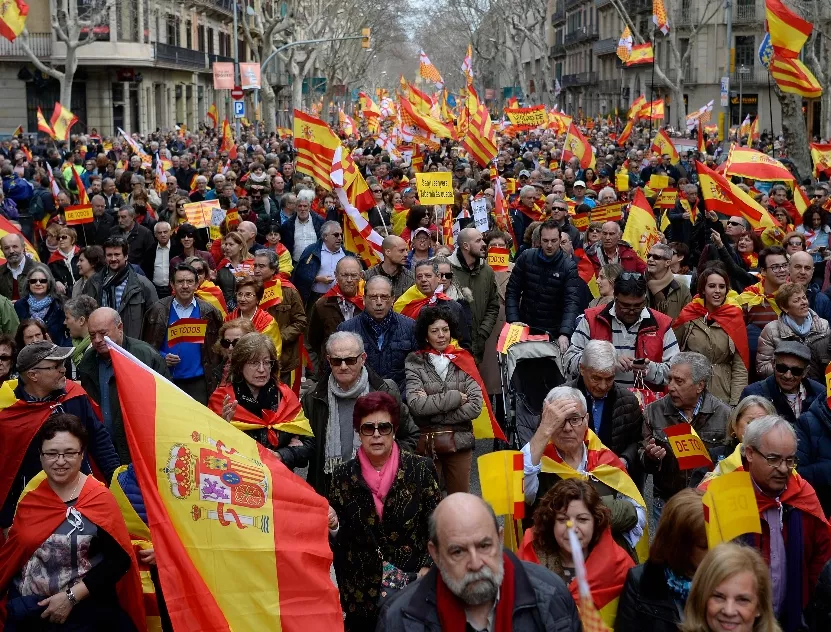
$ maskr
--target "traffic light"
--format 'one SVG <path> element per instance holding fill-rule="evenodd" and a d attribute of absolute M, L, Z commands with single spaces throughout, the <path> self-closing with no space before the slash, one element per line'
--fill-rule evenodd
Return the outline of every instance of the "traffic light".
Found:
<path fill-rule="evenodd" d="M 369 49 L 371 45 L 370 42 L 371 28 L 367 27 L 362 29 L 361 33 L 362 37 L 361 46 L 365 49 Z"/>

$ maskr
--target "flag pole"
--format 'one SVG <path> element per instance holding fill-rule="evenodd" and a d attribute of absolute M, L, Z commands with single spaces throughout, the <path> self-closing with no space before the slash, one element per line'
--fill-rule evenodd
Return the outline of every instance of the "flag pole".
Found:
<path fill-rule="evenodd" d="M 775 159 L 775 137 L 773 119 L 772 96 L 772 89 L 770 73 L 768 70 L 767 76 L 768 88 L 769 104 L 769 108 L 771 129 L 770 131 L 772 139 L 771 142 L 771 156 Z"/>
<path fill-rule="evenodd" d="M 654 97 L 654 82 L 655 60 L 656 53 L 655 48 L 655 30 L 653 27 L 651 34 L 651 44 L 653 57 L 650 88 L 650 119 L 649 136 L 651 140 L 653 128 L 652 105 Z"/>

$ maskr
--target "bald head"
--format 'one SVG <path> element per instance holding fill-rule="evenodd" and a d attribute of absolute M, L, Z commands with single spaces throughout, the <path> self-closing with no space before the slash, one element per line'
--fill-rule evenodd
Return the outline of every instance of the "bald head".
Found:
<path fill-rule="evenodd" d="M 385 238 L 382 243 L 382 250 L 384 254 L 384 267 L 388 268 L 389 272 L 395 272 L 390 266 L 397 268 L 403 267 L 406 263 L 409 248 L 407 242 L 403 239 L 394 235 L 390 235 Z"/>
<path fill-rule="evenodd" d="M 789 260 L 789 273 L 791 282 L 800 284 L 806 287 L 812 279 L 814 271 L 814 263 L 812 255 L 803 251 L 799 251 L 792 254 Z"/>
<path fill-rule="evenodd" d="M 459 492 L 447 496 L 438 505 L 431 516 L 429 522 L 429 541 L 438 547 L 440 541 L 444 547 L 446 540 L 441 536 L 450 532 L 475 530 L 479 526 L 494 537 L 501 538 L 501 530 L 491 506 L 480 497 L 472 494 Z"/>
<path fill-rule="evenodd" d="M 459 232 L 459 249 L 470 265 L 478 260 L 487 256 L 487 247 L 485 243 L 481 232 L 475 228 L 465 228 Z"/>
<path fill-rule="evenodd" d="M 245 239 L 249 248 L 253 243 L 257 234 L 257 229 L 255 224 L 249 221 L 243 221 L 238 225 L 237 230 Z"/>
<path fill-rule="evenodd" d="M 108 356 L 110 352 L 104 337 L 108 337 L 114 342 L 119 345 L 123 345 L 123 329 L 122 320 L 118 312 L 111 308 L 107 307 L 101 307 L 91 313 L 88 320 L 88 328 L 91 342 L 97 353 L 101 356 Z"/>

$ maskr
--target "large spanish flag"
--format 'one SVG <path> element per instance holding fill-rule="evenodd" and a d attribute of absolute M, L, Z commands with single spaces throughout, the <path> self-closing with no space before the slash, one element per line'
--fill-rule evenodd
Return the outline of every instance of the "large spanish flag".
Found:
<path fill-rule="evenodd" d="M 770 40 L 776 55 L 786 58 L 797 58 L 812 31 L 812 24 L 805 20 L 789 9 L 779 0 L 766 0 L 765 4 L 766 10 L 767 29 L 770 35 Z"/>
<path fill-rule="evenodd" d="M 811 143 L 810 146 L 812 159 L 814 167 L 813 170 L 813 174 L 815 178 L 819 178 L 819 175 L 824 173 L 831 176 L 831 144 L 827 144 Z"/>
<path fill-rule="evenodd" d="M 192 399 L 114 344 L 109 342 L 125 427 L 136 474 L 144 499 L 165 600 L 174 629 L 212 631 L 249 630 L 281 630 L 285 632 L 344 629 L 339 598 L 329 574 L 332 556 L 328 541 L 328 503 L 278 461 L 270 451 Z"/>
<path fill-rule="evenodd" d="M 12 42 L 24 30 L 29 10 L 28 4 L 23 0 L 11 0 L 7 2 L 4 2 L 0 11 L 0 35 Z"/>
<path fill-rule="evenodd" d="M 661 237 L 652 208 L 641 189 L 637 189 L 630 205 L 628 217 L 623 237 L 632 247 L 640 258 L 645 261 L 650 248 L 660 241 Z"/>
<path fill-rule="evenodd" d="M 594 155 L 592 147 L 573 122 L 569 125 L 562 152 L 562 160 L 564 164 L 573 157 L 577 157 L 580 162 L 580 167 L 584 169 L 590 167 L 594 161 Z"/>
<path fill-rule="evenodd" d="M 74 124 L 78 122 L 78 117 L 73 114 L 70 110 L 56 101 L 50 123 L 53 131 L 55 140 L 68 141 L 71 129 Z"/>
<path fill-rule="evenodd" d="M 728 154 L 724 171 L 725 175 L 743 177 L 763 181 L 777 181 L 790 182 L 794 180 L 794 176 L 781 162 L 762 152 L 748 147 L 733 144 Z"/>
<path fill-rule="evenodd" d="M 696 166 L 702 198 L 708 211 L 715 211 L 727 216 L 744 217 L 754 229 L 779 227 L 779 223 L 769 212 L 738 187 L 722 175 L 696 160 Z"/>
<path fill-rule="evenodd" d="M 294 143 L 298 153 L 296 168 L 298 172 L 311 176 L 318 184 L 327 190 L 331 190 L 330 171 L 335 150 L 341 145 L 340 141 L 325 122 L 300 110 L 294 110 Z"/>
<path fill-rule="evenodd" d="M 822 97 L 822 88 L 813 73 L 798 59 L 787 58 L 779 55 L 774 55 L 769 66 L 769 70 L 776 83 L 783 92 L 796 94 L 809 99 Z"/>
<path fill-rule="evenodd" d="M 654 51 L 651 43 L 640 44 L 632 47 L 630 54 L 624 65 L 628 67 L 637 65 L 650 64 L 654 63 Z"/>

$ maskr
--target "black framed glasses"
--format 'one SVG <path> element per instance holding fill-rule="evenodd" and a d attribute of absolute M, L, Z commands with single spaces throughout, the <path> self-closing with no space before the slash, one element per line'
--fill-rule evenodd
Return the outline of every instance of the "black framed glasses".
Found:
<path fill-rule="evenodd" d="M 648 253 L 647 255 L 647 259 L 663 260 L 666 261 L 671 259 L 663 256 L 658 254 Z"/>
<path fill-rule="evenodd" d="M 805 367 L 800 367 L 794 366 L 783 363 L 776 363 L 775 368 L 776 372 L 784 375 L 789 372 L 795 377 L 801 377 L 805 372 Z"/>
<path fill-rule="evenodd" d="M 32 278 L 28 279 L 28 281 L 29 286 L 41 284 L 44 285 L 48 284 L 47 279 Z"/>
<path fill-rule="evenodd" d="M 46 460 L 52 462 L 59 460 L 62 456 L 66 461 L 73 461 L 81 456 L 82 452 L 80 451 L 76 451 L 56 452 L 49 451 L 45 452 L 41 452 L 41 456 Z"/>
<path fill-rule="evenodd" d="M 787 457 L 783 457 L 780 455 L 773 454 L 767 455 L 762 453 L 753 446 L 746 446 L 761 456 L 772 469 L 779 469 L 783 463 L 788 470 L 792 470 L 798 465 L 798 460 L 796 456 Z"/>
<path fill-rule="evenodd" d="M 387 436 L 391 434 L 393 430 L 393 425 L 389 422 L 382 422 L 378 424 L 366 423 L 361 424 L 359 433 L 363 436 L 374 436 L 376 430 L 380 436 Z"/>
<path fill-rule="evenodd" d="M 328 356 L 327 358 L 329 363 L 332 368 L 336 368 L 341 366 L 342 364 L 346 364 L 348 366 L 353 366 L 357 363 L 361 356 L 359 354 L 358 356 L 344 357 L 338 357 Z"/>

